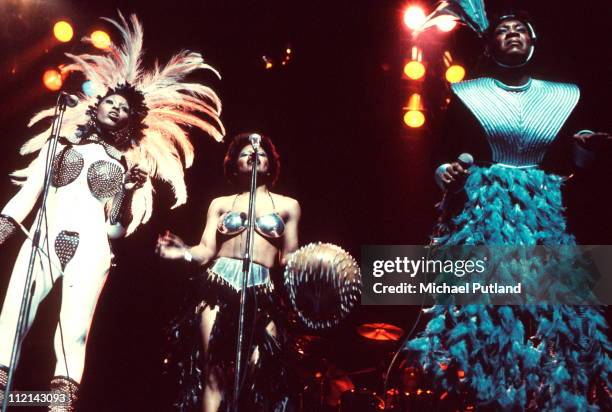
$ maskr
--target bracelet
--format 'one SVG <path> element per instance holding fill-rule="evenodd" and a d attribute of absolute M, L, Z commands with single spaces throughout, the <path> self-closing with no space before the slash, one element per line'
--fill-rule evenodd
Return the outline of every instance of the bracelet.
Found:
<path fill-rule="evenodd" d="M 185 249 L 183 257 L 184 260 L 188 262 L 192 262 L 193 260 L 193 256 L 189 251 L 188 249 Z"/>
<path fill-rule="evenodd" d="M 583 129 L 574 134 L 579 135 L 585 135 L 594 134 L 595 132 L 591 130 L 587 129 Z"/>

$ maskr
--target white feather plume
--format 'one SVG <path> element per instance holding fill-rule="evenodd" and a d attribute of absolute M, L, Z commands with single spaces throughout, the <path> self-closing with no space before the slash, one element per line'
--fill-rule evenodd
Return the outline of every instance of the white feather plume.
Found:
<path fill-rule="evenodd" d="M 144 120 L 144 137 L 124 154 L 129 166 L 138 165 L 148 173 L 150 178 L 156 178 L 169 184 L 175 196 L 174 208 L 187 201 L 187 190 L 184 180 L 184 169 L 192 165 L 194 156 L 193 146 L 188 136 L 188 128 L 197 127 L 218 141 L 223 139 L 225 130 L 220 119 L 221 103 L 214 90 L 203 84 L 184 81 L 185 77 L 196 70 L 209 70 L 220 78 L 219 73 L 204 61 L 199 53 L 184 50 L 176 54 L 163 67 L 156 63 L 151 72 L 142 69 L 143 27 L 135 15 L 130 16 L 129 23 L 120 12 L 119 21 L 103 18 L 117 28 L 122 40 L 120 44 L 112 43 L 104 54 L 65 54 L 73 61 L 62 70 L 82 72 L 95 90 L 105 91 L 127 81 L 142 93 L 149 112 Z M 147 222 L 151 215 L 153 202 L 153 186 L 150 180 L 134 194 L 132 205 L 133 220 L 128 230 L 129 234 L 139 225 Z M 78 126 L 86 123 L 90 119 L 86 112 L 88 107 L 97 103 L 98 97 L 79 94 L 79 105 L 66 110 L 62 127 L 62 136 L 74 136 Z M 40 151 L 50 134 L 49 129 L 28 140 L 19 151 L 24 155 Z M 31 125 L 54 114 L 54 108 L 38 112 L 30 121 Z M 11 174 L 15 178 L 26 178 L 31 166 Z M 82 38 L 86 42 L 91 43 L 91 38 Z"/>

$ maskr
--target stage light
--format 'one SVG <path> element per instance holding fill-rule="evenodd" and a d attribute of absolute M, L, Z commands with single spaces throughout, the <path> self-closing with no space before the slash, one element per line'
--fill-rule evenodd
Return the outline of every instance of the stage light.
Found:
<path fill-rule="evenodd" d="M 268 70 L 273 68 L 273 63 L 271 59 L 264 55 L 263 57 L 262 55 L 262 60 L 264 63 L 264 67 L 267 71 Z"/>
<path fill-rule="evenodd" d="M 72 26 L 68 22 L 64 21 L 59 21 L 54 25 L 53 29 L 54 37 L 61 42 L 69 42 L 73 38 L 74 32 Z"/>
<path fill-rule="evenodd" d="M 466 72 L 464 68 L 462 66 L 458 65 L 451 65 L 446 71 L 445 75 L 446 79 L 449 83 L 454 83 L 462 81 L 464 79 Z"/>
<path fill-rule="evenodd" d="M 410 96 L 407 107 L 403 108 L 408 111 L 404 115 L 403 119 L 405 124 L 409 127 L 414 128 L 419 128 L 423 126 L 425 122 L 424 108 L 421 100 L 421 96 L 417 93 L 414 93 Z"/>
<path fill-rule="evenodd" d="M 84 93 L 88 96 L 94 96 L 95 93 L 93 83 L 89 80 L 87 81 L 85 81 L 82 85 L 82 89 Z"/>
<path fill-rule="evenodd" d="M 454 17 L 451 16 L 447 16 L 450 18 L 441 20 L 440 19 L 436 25 L 440 31 L 446 32 L 450 32 L 451 31 L 456 27 L 457 23 Z"/>
<path fill-rule="evenodd" d="M 415 6 L 409 6 L 404 13 L 403 19 L 405 24 L 408 28 L 413 30 L 418 28 L 422 26 L 426 19 L 426 15 L 424 11 L 421 7 Z"/>
<path fill-rule="evenodd" d="M 404 116 L 404 122 L 408 127 L 415 128 L 419 128 L 423 126 L 425 122 L 425 115 L 420 111 L 416 111 L 410 110 L 412 111 L 407 111 Z"/>
<path fill-rule="evenodd" d="M 404 74 L 408 77 L 413 80 L 418 80 L 422 78 L 425 74 L 426 70 L 424 64 L 419 61 L 409 61 L 404 67 Z"/>
<path fill-rule="evenodd" d="M 86 80 L 81 86 L 83 91 L 86 95 L 91 97 L 100 95 L 104 95 L 105 91 L 106 91 L 104 87 L 100 84 L 98 83 L 94 83 L 94 82 L 90 80 Z"/>
<path fill-rule="evenodd" d="M 403 70 L 405 75 L 409 78 L 413 80 L 418 80 L 422 78 L 425 74 L 426 69 L 423 63 L 423 53 L 422 49 L 416 46 L 412 46 L 411 53 L 410 62 L 406 63 Z"/>
<path fill-rule="evenodd" d="M 111 40 L 109 35 L 105 32 L 101 30 L 97 30 L 93 32 L 92 32 L 90 37 L 93 45 L 97 48 L 102 49 L 107 49 L 109 48 L 111 44 Z"/>
<path fill-rule="evenodd" d="M 46 88 L 52 91 L 57 91 L 62 87 L 63 81 L 62 77 L 59 71 L 55 69 L 48 69 L 43 73 L 43 77 L 42 79 L 44 84 Z"/>

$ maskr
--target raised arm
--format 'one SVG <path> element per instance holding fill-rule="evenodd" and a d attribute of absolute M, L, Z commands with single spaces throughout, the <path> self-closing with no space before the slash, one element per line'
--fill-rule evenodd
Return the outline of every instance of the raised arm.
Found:
<path fill-rule="evenodd" d="M 158 239 L 157 249 L 160 256 L 167 259 L 183 259 L 189 261 L 194 261 L 201 265 L 205 265 L 216 256 L 218 249 L 216 231 L 218 220 L 222 212 L 222 198 L 217 198 L 212 201 L 208 209 L 205 227 L 200 243 L 196 246 L 190 247 L 183 242 L 179 237 L 169 232 L 167 232 Z"/>
<path fill-rule="evenodd" d="M 284 240 L 280 260 L 281 265 L 286 265 L 291 253 L 295 251 L 298 247 L 298 227 L 301 214 L 301 209 L 299 204 L 295 199 L 291 199 L 288 210 L 287 219 L 285 223 L 285 227 Z"/>

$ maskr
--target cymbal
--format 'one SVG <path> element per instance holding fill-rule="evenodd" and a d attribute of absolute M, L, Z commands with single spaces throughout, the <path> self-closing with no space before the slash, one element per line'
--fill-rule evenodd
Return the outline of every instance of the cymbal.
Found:
<path fill-rule="evenodd" d="M 382 341 L 398 341 L 404 333 L 403 329 L 391 324 L 383 323 L 367 323 L 360 325 L 357 329 L 357 333 L 366 338 L 371 340 Z"/>

